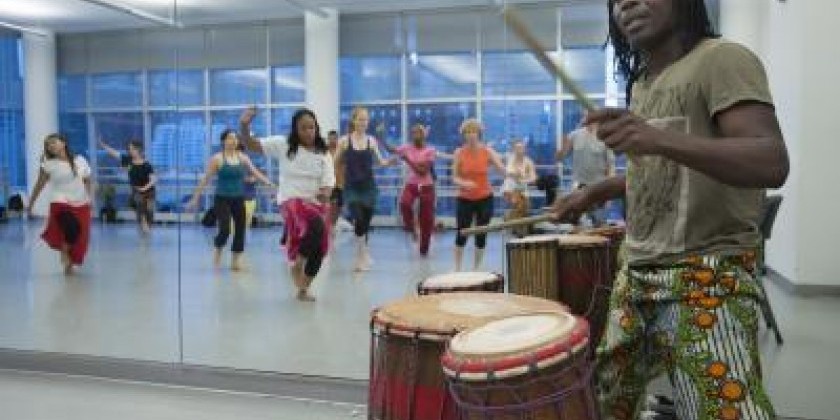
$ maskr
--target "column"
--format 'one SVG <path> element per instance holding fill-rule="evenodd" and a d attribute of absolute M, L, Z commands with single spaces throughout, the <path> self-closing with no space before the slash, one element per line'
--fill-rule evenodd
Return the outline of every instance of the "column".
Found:
<path fill-rule="evenodd" d="M 40 158 L 43 151 L 43 138 L 48 134 L 58 132 L 58 105 L 57 82 L 57 55 L 56 42 L 54 34 L 44 37 L 31 34 L 23 34 L 24 87 L 24 107 L 27 173 L 27 186 L 30 194 L 38 175 Z M 34 212 L 39 215 L 46 215 L 47 200 L 39 199 Z"/>
<path fill-rule="evenodd" d="M 322 133 L 325 137 L 327 131 L 334 129 L 339 130 L 339 72 L 338 68 L 339 50 L 339 20 L 337 11 L 333 9 L 323 9 L 329 16 L 324 18 L 310 12 L 305 12 L 305 70 L 306 100 L 307 106 L 317 114 Z"/>

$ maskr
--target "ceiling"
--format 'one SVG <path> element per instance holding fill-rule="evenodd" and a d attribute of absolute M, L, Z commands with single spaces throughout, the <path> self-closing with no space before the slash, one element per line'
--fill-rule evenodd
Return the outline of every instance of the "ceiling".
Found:
<path fill-rule="evenodd" d="M 301 4 L 307 7 L 332 8 L 344 14 L 384 12 L 406 10 L 441 9 L 456 7 L 488 6 L 494 4 L 493 0 L 267 0 L 107 0 L 111 3 L 118 3 L 171 20 L 177 2 L 177 19 L 186 26 L 301 17 L 302 9 L 294 4 Z M 80 0 L 0 0 L 0 21 L 28 27 L 47 29 L 58 33 L 83 32 L 149 27 L 155 24 L 133 16 Z M 512 3 L 528 3 L 565 4 L 572 6 L 568 12 L 573 15 L 563 17 L 577 20 L 603 20 L 603 0 L 506 0 Z"/>

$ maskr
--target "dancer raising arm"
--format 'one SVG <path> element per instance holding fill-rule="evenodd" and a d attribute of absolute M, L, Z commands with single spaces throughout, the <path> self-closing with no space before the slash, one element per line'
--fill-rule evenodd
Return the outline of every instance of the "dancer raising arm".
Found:
<path fill-rule="evenodd" d="M 329 199 L 335 185 L 334 163 L 323 138 L 315 114 L 309 109 L 298 110 L 292 117 L 291 130 L 287 138 L 275 136 L 259 140 L 250 135 L 250 125 L 257 112 L 253 108 L 246 111 L 240 119 L 240 129 L 248 149 L 277 159 L 280 172 L 280 179 L 277 198 L 284 223 L 285 246 L 288 260 L 291 264 L 292 277 L 297 290 L 297 299 L 303 301 L 315 301 L 309 289 L 320 268 L 329 248 L 330 228 L 330 212 Z"/>

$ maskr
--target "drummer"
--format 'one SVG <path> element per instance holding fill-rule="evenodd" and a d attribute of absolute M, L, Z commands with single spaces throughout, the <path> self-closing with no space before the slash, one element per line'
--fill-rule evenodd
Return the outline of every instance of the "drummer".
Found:
<path fill-rule="evenodd" d="M 788 157 L 761 61 L 745 47 L 718 38 L 711 28 L 704 0 L 662 1 L 609 0 L 610 40 L 615 49 L 619 72 L 628 80 L 629 110 L 609 109 L 588 113 L 585 124 L 598 124 L 597 137 L 612 149 L 629 155 L 627 176 L 611 178 L 575 191 L 555 204 L 554 212 L 567 219 L 605 200 L 627 196 L 626 264 L 617 279 L 610 303 L 610 318 L 598 354 L 598 380 L 603 419 L 639 419 L 640 399 L 650 378 L 666 369 L 676 389 L 676 416 L 680 419 L 775 419 L 773 405 L 763 387 L 757 340 L 759 289 L 755 275 L 755 247 L 760 237 L 755 223 L 766 188 L 778 188 L 785 183 L 789 169 Z"/>

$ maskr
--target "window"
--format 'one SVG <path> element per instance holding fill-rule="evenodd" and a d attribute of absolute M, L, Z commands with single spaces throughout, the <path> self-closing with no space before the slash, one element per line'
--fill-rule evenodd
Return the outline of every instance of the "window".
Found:
<path fill-rule="evenodd" d="M 93 125 L 96 138 L 101 139 L 117 150 L 125 152 L 130 141 L 135 140 L 144 141 L 144 126 L 142 113 L 136 112 L 120 112 L 118 113 L 97 113 L 93 115 Z M 97 147 L 96 157 L 99 179 L 119 179 L 124 182 L 120 167 L 120 162 L 112 158 L 104 151 Z"/>
<path fill-rule="evenodd" d="M 200 70 L 184 70 L 180 71 L 168 70 L 154 70 L 148 72 L 149 86 L 149 106 L 199 106 L 204 104 L 204 72 Z"/>
<path fill-rule="evenodd" d="M 67 75 L 58 77 L 59 99 L 59 109 L 63 110 L 84 109 L 87 107 L 87 94 L 86 87 L 87 79 L 85 75 Z"/>
<path fill-rule="evenodd" d="M 532 94 L 555 94 L 557 89 L 557 82 L 542 66 L 530 52 L 484 52 L 482 58 L 483 62 L 482 71 L 483 95 L 488 96 L 494 96 Z"/>
<path fill-rule="evenodd" d="M 410 99 L 475 97 L 477 84 L 479 79 L 477 60 L 475 53 L 436 54 L 424 55 L 413 53 L 409 55 L 408 72 L 408 95 Z"/>
<path fill-rule="evenodd" d="M 91 106 L 97 108 L 108 108 L 141 107 L 142 101 L 141 74 L 133 72 L 131 73 L 117 73 L 99 74 L 91 76 L 92 94 L 92 102 Z"/>
<path fill-rule="evenodd" d="M 150 116 L 151 143 L 147 149 L 147 158 L 153 166 L 158 177 L 157 200 L 159 208 L 164 211 L 173 211 L 189 198 L 197 181 L 205 169 L 206 155 L 205 148 L 206 144 L 205 121 L 203 112 L 152 112 Z"/>
<path fill-rule="evenodd" d="M 256 69 L 210 70 L 210 101 L 211 105 L 247 105 L 262 104 L 266 102 L 267 75 L 265 69 Z"/>
<path fill-rule="evenodd" d="M 401 100 L 401 79 L 400 56 L 371 56 L 369 57 L 345 57 L 340 60 L 341 102 L 347 104 L 383 100 Z"/>
<path fill-rule="evenodd" d="M 508 100 L 506 101 L 484 101 L 483 106 L 483 119 L 485 123 L 485 138 L 499 153 L 504 154 L 510 152 L 510 144 L 513 139 L 524 139 L 528 154 L 537 165 L 547 165 L 554 166 L 554 155 L 557 143 L 556 125 L 555 121 L 556 109 L 556 100 Z"/>
<path fill-rule="evenodd" d="M 26 170 L 25 123 L 23 109 L 23 75 L 19 52 L 20 48 L 20 38 L 16 36 L 0 36 L 0 195 L 1 203 L 5 203 L 5 194 L 9 188 L 23 188 L 26 184 Z"/>
<path fill-rule="evenodd" d="M 21 158 L 26 156 L 25 143 L 25 138 L 24 115 L 22 110 L 10 110 L 0 109 L 0 198 L 5 198 L 3 194 L 6 187 L 21 188 L 26 185 L 26 170 L 25 159 Z"/>
<path fill-rule="evenodd" d="M 276 67 L 272 69 L 272 103 L 301 103 L 305 101 L 305 84 L 304 69 L 302 65 L 294 66 Z"/>
<path fill-rule="evenodd" d="M 604 93 L 606 89 L 606 80 L 605 53 L 602 47 L 582 47 L 578 48 L 568 48 L 564 50 L 563 57 L 564 64 L 571 78 L 577 81 L 583 90 L 589 93 Z"/>
<path fill-rule="evenodd" d="M 67 137 L 71 150 L 75 153 L 85 156 L 89 161 L 92 160 L 89 145 L 89 133 L 87 119 L 87 114 L 83 113 L 66 113 L 59 113 L 59 131 Z"/>

